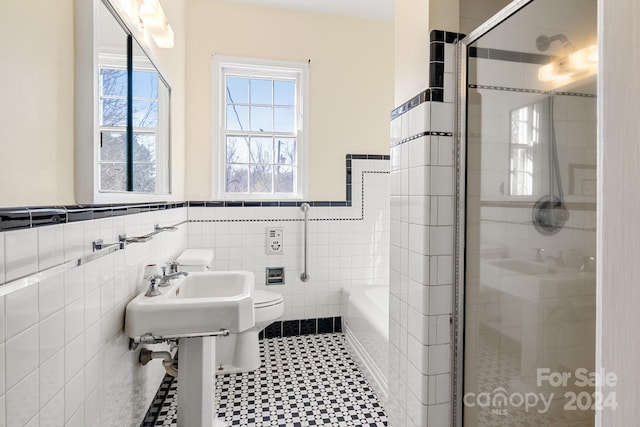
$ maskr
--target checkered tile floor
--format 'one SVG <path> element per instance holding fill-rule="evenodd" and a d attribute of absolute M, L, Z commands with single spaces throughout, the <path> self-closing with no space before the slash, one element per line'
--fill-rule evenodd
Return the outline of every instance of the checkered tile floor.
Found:
<path fill-rule="evenodd" d="M 265 339 L 260 342 L 263 365 L 255 372 L 240 374 L 230 374 L 216 377 L 216 398 L 218 417 L 224 418 L 228 425 L 293 427 L 316 426 L 363 426 L 374 427 L 387 425 L 386 413 L 369 385 L 345 349 L 346 343 L 343 333 Z M 171 385 L 156 421 L 156 426 L 177 426 L 176 412 L 177 400 L 177 381 Z"/>

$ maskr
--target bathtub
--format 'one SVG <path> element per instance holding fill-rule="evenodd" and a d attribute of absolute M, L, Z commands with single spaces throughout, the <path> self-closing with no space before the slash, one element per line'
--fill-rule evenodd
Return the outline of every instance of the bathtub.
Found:
<path fill-rule="evenodd" d="M 388 329 L 389 319 L 389 286 L 368 287 L 348 289 L 344 289 L 342 304 L 344 324 L 344 332 L 350 347 L 350 353 L 369 381 L 381 401 L 384 405 L 387 400 L 388 345 L 389 337 Z"/>

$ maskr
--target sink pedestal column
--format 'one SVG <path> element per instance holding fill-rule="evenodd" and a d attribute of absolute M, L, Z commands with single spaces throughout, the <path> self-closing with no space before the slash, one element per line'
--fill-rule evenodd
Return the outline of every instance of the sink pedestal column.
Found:
<path fill-rule="evenodd" d="M 214 396 L 215 384 L 215 337 L 197 337 L 195 338 L 180 338 L 179 344 L 178 406 L 177 411 L 179 427 L 225 427 L 226 423 L 221 419 L 215 418 L 214 408 L 215 402 Z"/>

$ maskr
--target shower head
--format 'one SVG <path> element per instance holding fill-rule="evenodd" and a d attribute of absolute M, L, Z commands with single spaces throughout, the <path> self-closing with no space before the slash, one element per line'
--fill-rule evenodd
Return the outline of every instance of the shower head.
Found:
<path fill-rule="evenodd" d="M 563 34 L 558 34 L 551 36 L 540 35 L 536 40 L 536 45 L 539 51 L 545 51 L 549 48 L 551 43 L 557 40 L 561 42 L 563 46 L 567 53 L 573 52 L 573 45 L 569 42 L 567 37 Z"/>

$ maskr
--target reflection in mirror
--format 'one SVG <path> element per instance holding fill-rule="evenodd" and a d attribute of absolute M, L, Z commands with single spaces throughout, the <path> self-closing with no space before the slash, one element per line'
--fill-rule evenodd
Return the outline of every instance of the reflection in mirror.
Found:
<path fill-rule="evenodd" d="M 169 194 L 169 87 L 143 49 L 104 0 L 99 2 L 98 36 L 98 73 L 99 77 L 98 116 L 99 129 L 98 172 L 98 191 L 103 193 L 110 192 L 128 192 L 158 194 Z"/>
<path fill-rule="evenodd" d="M 542 102 L 537 102 L 513 109 L 510 113 L 511 126 L 510 145 L 510 195 L 523 196 L 530 196 L 534 195 L 534 187 L 537 187 L 534 182 L 534 178 L 538 178 L 537 170 L 539 166 L 535 163 L 539 160 L 540 135 L 541 131 L 540 127 L 541 123 L 540 119 L 542 106 Z"/>
<path fill-rule="evenodd" d="M 99 191 L 126 191 L 126 178 L 127 114 L 128 84 L 127 61 L 127 47 L 129 35 L 112 14 L 105 4 L 100 1 L 99 8 L 98 33 L 97 37 L 99 49 L 98 55 L 99 73 L 99 118 L 100 148 L 98 153 L 99 173 Z"/>
<path fill-rule="evenodd" d="M 134 39 L 133 44 L 132 67 L 132 131 L 131 152 L 133 192 L 146 193 L 163 193 L 167 192 L 168 177 L 166 173 L 168 166 L 168 89 L 161 77 L 138 43 Z"/>

